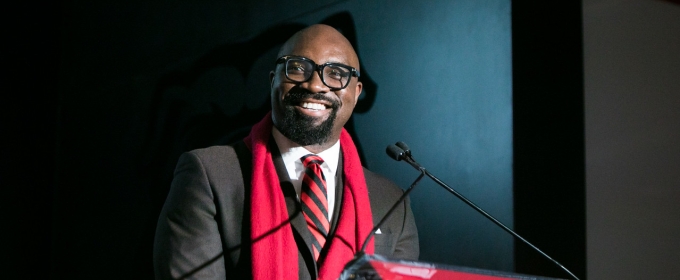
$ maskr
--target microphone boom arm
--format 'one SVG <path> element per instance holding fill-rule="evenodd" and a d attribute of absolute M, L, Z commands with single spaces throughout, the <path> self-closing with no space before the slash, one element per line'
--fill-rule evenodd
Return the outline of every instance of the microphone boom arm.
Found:
<path fill-rule="evenodd" d="M 387 219 L 391 214 L 408 195 L 422 178 L 424 177 L 425 173 L 423 168 L 420 174 L 407 190 L 403 193 L 399 199 L 389 210 L 383 217 L 375 226 L 371 231 L 368 236 L 363 243 L 361 250 L 358 252 L 362 253 L 364 252 L 370 238 L 374 236 L 375 233 L 379 228 Z"/>
<path fill-rule="evenodd" d="M 391 145 L 388 148 L 388 154 L 396 160 L 398 161 L 402 159 L 408 163 L 417 170 L 421 172 L 421 174 L 418 180 L 425 174 L 434 181 L 481 214 L 485 217 L 493 222 L 504 230 L 512 235 L 551 261 L 575 279 L 580 280 L 574 274 L 565 267 L 515 232 L 471 201 L 432 174 L 414 160 L 406 144 L 398 141 L 397 146 Z M 407 190 L 410 192 L 413 185 Z M 395 151 L 399 152 L 395 155 L 393 155 Z M 390 151 L 391 148 L 394 151 Z"/>

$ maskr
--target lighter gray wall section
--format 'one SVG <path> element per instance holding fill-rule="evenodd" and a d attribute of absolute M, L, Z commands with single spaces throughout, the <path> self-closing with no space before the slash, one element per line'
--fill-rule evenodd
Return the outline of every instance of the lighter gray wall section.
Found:
<path fill-rule="evenodd" d="M 680 43 L 680 5 L 661 1 L 603 1 L 585 0 L 584 5 L 584 47 L 587 208 L 587 261 L 589 279 L 680 279 L 680 153 Z"/>

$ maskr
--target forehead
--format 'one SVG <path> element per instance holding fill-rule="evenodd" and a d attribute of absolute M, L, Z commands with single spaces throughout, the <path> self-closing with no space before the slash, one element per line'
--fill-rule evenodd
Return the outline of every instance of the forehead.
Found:
<path fill-rule="evenodd" d="M 330 62 L 341 63 L 349 65 L 358 69 L 358 60 L 354 51 L 350 43 L 341 34 L 334 30 L 330 31 L 324 32 L 310 32 L 298 34 L 292 38 L 282 47 L 280 55 L 294 55 L 306 57 L 319 64 Z"/>

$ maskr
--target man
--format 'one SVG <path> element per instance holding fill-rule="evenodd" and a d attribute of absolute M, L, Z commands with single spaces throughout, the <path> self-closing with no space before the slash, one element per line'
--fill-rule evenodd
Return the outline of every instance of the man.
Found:
<path fill-rule="evenodd" d="M 272 279 L 337 279 L 344 266 L 361 248 L 370 231 L 404 192 L 388 180 L 363 168 L 352 140 L 343 127 L 350 117 L 362 89 L 358 58 L 347 39 L 329 25 L 314 25 L 297 33 L 282 46 L 275 68 L 270 75 L 272 112 L 253 128 L 248 137 L 232 146 L 218 146 L 196 150 L 183 154 L 177 165 L 171 189 L 158 222 L 154 247 L 154 263 L 156 279 L 214 279 L 237 278 Z M 397 209 L 366 246 L 366 252 L 401 259 L 417 259 L 419 252 L 417 232 L 408 199 Z"/>

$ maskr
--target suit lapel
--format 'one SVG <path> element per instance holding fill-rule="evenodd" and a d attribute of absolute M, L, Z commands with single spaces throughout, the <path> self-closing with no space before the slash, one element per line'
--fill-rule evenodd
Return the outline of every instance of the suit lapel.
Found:
<path fill-rule="evenodd" d="M 335 180 L 336 184 L 335 191 L 335 204 L 332 218 L 331 219 L 331 226 L 328 240 L 331 240 L 331 236 L 333 236 L 337 227 L 340 212 L 342 204 L 342 197 L 344 189 L 343 180 L 343 168 L 342 151 L 338 161 L 338 169 L 336 173 Z"/>
<path fill-rule="evenodd" d="M 286 203 L 287 208 L 291 221 L 291 225 L 293 229 L 293 234 L 297 244 L 298 250 L 302 258 L 301 262 L 303 262 L 311 275 L 315 278 L 318 273 L 316 262 L 312 254 L 311 247 L 313 237 L 309 231 L 304 217 L 302 214 L 298 194 L 300 190 L 296 190 L 289 178 L 286 168 L 273 137 L 269 141 L 269 148 L 272 153 L 272 158 Z M 303 264 L 300 262 L 300 268 L 303 269 Z"/>

